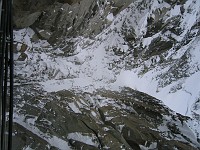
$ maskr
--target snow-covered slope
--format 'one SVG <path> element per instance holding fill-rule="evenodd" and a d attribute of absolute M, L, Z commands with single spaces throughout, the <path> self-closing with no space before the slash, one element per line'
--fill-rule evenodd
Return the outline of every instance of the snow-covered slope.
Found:
<path fill-rule="evenodd" d="M 15 32 L 16 40 L 19 42 L 18 47 L 20 47 L 20 43 L 25 43 L 30 48 L 26 51 L 27 57 L 26 65 L 23 62 L 22 67 L 16 67 L 31 80 L 39 80 L 45 87 L 47 91 L 61 90 L 64 88 L 75 88 L 84 87 L 93 90 L 104 87 L 111 88 L 111 86 L 117 87 L 122 86 L 128 86 L 156 97 L 162 100 L 172 109 L 182 114 L 191 116 L 193 112 L 199 114 L 194 108 L 198 100 L 200 92 L 199 74 L 199 57 L 200 53 L 199 46 L 199 14 L 200 2 L 189 0 L 182 4 L 176 4 L 171 5 L 167 2 L 154 0 L 155 1 L 145 1 L 137 0 L 121 12 L 115 16 L 109 14 L 107 19 L 113 23 L 93 39 L 86 38 L 79 36 L 75 38 L 65 38 L 62 42 L 70 42 L 74 44 L 73 49 L 72 56 L 68 57 L 63 57 L 64 53 L 61 49 L 50 46 L 47 42 L 43 41 L 39 43 L 29 42 L 35 32 L 29 28 Z M 161 24 L 159 29 L 157 24 Z"/>
<path fill-rule="evenodd" d="M 200 46 L 199 42 L 200 38 L 200 1 L 196 0 L 177 1 L 169 0 L 136 0 L 133 2 L 127 0 L 124 4 L 116 0 L 103 2 L 99 1 L 95 2 L 86 0 L 89 8 L 77 9 L 84 4 L 84 0 L 79 4 L 70 5 L 57 3 L 46 10 L 46 17 L 44 14 L 39 18 L 43 21 L 44 29 L 41 28 L 41 24 L 37 26 L 37 23 L 24 29 L 17 30 L 14 32 L 16 44 L 16 65 L 15 69 L 16 75 L 15 82 L 16 86 L 39 85 L 45 92 L 58 92 L 64 90 L 71 90 L 92 93 L 100 89 L 115 91 L 119 92 L 126 87 L 146 93 L 161 100 L 171 109 L 183 115 L 189 116 L 197 120 L 190 124 L 197 132 L 199 127 L 198 123 L 200 118 L 200 68 Z M 63 22 L 62 27 L 60 26 L 52 31 L 48 28 L 46 20 L 52 20 L 52 14 L 48 13 L 51 8 L 55 8 L 54 13 L 61 14 L 56 20 L 59 25 Z M 77 18 L 66 23 L 63 21 L 66 16 L 66 12 L 71 17 Z M 81 18 L 81 14 L 75 12 L 78 10 L 83 11 L 85 16 Z M 75 109 L 74 112 L 79 114 L 79 110 Z M 56 31 L 62 29 L 62 33 Z M 43 36 L 43 32 L 48 35 Z"/>

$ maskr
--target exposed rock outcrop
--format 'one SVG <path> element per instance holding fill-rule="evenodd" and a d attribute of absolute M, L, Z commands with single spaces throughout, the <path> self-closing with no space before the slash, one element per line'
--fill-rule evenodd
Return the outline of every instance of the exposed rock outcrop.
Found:
<path fill-rule="evenodd" d="M 18 143 L 22 143 L 15 147 L 16 150 L 22 149 L 25 147 L 29 147 L 33 149 L 50 149 L 55 146 L 59 149 L 75 148 L 76 149 L 137 149 L 151 148 L 158 149 L 169 149 L 176 148 L 188 150 L 189 149 L 197 149 L 200 145 L 195 137 L 189 127 L 190 118 L 181 115 L 171 111 L 168 107 L 163 106 L 162 102 L 152 97 L 140 92 L 125 88 L 120 92 L 100 90 L 92 94 L 90 93 L 74 93 L 70 91 L 62 91 L 43 94 L 42 91 L 39 93 L 28 85 L 22 88 L 18 87 L 17 92 L 21 90 L 26 92 L 23 97 L 17 100 L 24 102 L 17 105 L 18 109 L 15 120 L 16 122 L 14 126 L 15 135 L 13 144 Z M 30 90 L 34 97 L 28 94 Z M 59 146 L 59 142 L 66 143 Z M 16 120 L 20 118 L 24 119 L 20 121 Z M 52 144 L 56 142 L 58 143 L 56 145 Z"/>

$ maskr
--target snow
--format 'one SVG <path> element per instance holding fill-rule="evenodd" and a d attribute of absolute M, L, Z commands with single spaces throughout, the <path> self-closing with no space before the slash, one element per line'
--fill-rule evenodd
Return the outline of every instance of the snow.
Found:
<path fill-rule="evenodd" d="M 170 92 L 171 88 L 177 84 L 175 83 L 162 88 L 158 87 L 158 80 L 155 79 L 157 75 L 167 72 L 168 68 L 156 68 L 146 73 L 142 76 L 139 76 L 140 68 L 129 70 L 122 69 L 116 72 L 108 68 L 112 66 L 113 61 L 117 62 L 123 67 L 123 62 L 120 62 L 120 57 L 115 56 L 110 52 L 105 50 L 105 48 L 119 47 L 121 51 L 126 52 L 129 50 L 129 46 L 124 44 L 125 42 L 122 36 L 112 30 L 115 28 L 119 31 L 124 23 L 121 22 L 127 21 L 126 18 L 134 18 L 129 16 L 132 14 L 137 14 L 138 9 L 133 9 L 129 11 L 126 9 L 114 18 L 111 12 L 107 17 L 108 20 L 113 21 L 110 27 L 96 37 L 97 40 L 94 44 L 93 40 L 78 37 L 78 41 L 76 55 L 67 58 L 61 57 L 57 57 L 52 60 L 48 54 L 41 52 L 41 54 L 36 56 L 35 53 L 27 52 L 28 58 L 33 60 L 38 67 L 30 66 L 22 66 L 19 70 L 27 75 L 27 77 L 33 75 L 29 72 L 38 68 L 38 72 L 44 72 L 42 68 L 47 68 L 46 72 L 53 73 L 53 78 L 48 75 L 43 76 L 44 80 L 39 83 L 44 86 L 44 89 L 49 92 L 62 90 L 65 89 L 83 89 L 88 92 L 92 92 L 99 88 L 103 88 L 110 89 L 108 88 L 120 89 L 120 87 L 126 86 L 144 92 L 162 100 L 169 107 L 179 113 L 191 116 L 191 112 L 190 110 L 199 93 L 200 85 L 195 81 L 199 80 L 199 72 L 195 73 L 188 78 L 184 80 L 182 86 L 183 88 L 174 93 Z M 14 32 L 15 40 L 19 42 L 18 50 L 22 42 L 26 44 L 30 47 L 38 47 L 41 45 L 46 46 L 50 45 L 45 41 L 41 41 L 38 43 L 34 43 L 30 40 L 34 33 L 32 29 L 29 28 L 20 30 Z M 185 5 L 185 9 L 189 7 L 195 9 L 190 13 L 185 13 L 185 15 L 182 26 L 188 30 L 190 29 L 195 22 L 199 5 L 200 4 L 194 6 L 190 0 Z M 140 16 L 137 16 L 136 21 L 132 20 L 129 20 L 135 28 L 140 27 L 140 29 L 136 30 L 136 34 L 139 36 L 146 32 L 147 18 L 151 12 L 145 10 Z M 190 51 L 193 56 L 193 63 L 198 63 L 200 54 L 199 49 L 200 47 L 197 39 L 193 47 L 189 47 L 190 43 L 172 55 L 173 59 L 177 59 L 183 55 L 189 48 L 194 49 Z M 143 48 L 148 46 L 160 33 L 157 33 L 151 37 L 143 38 Z M 165 7 L 169 7 L 166 3 L 158 4 L 158 1 L 152 1 L 152 11 L 159 7 L 161 8 Z M 178 5 L 172 8 L 170 17 L 177 16 L 180 12 L 180 6 Z M 62 50 L 58 48 L 53 51 L 57 54 L 63 54 Z M 151 64 L 151 61 L 146 61 L 145 64 L 149 68 Z M 35 78 L 40 79 L 42 75 L 35 74 Z M 87 43 L 89 42 L 91 46 L 85 47 L 85 43 Z M 39 60 L 43 60 L 43 62 L 36 60 L 37 56 Z M 130 7 L 135 7 L 131 3 Z M 99 41 L 98 39 L 104 39 L 103 41 Z M 155 59 L 159 62 L 159 57 Z M 111 31 L 113 31 L 110 34 L 106 34 Z M 114 22 L 118 20 L 118 24 Z M 119 19 L 124 18 L 126 19 Z"/>
<path fill-rule="evenodd" d="M 69 133 L 67 138 L 69 139 L 73 139 L 73 140 L 85 143 L 89 145 L 91 145 L 97 147 L 98 147 L 98 143 L 95 142 L 96 138 L 95 135 L 92 135 L 92 137 L 88 135 L 84 135 L 84 133 L 74 132 L 76 133 Z"/>
<path fill-rule="evenodd" d="M 107 18 L 109 21 L 113 21 L 114 19 L 113 13 L 109 13 L 111 14 L 108 14 Z"/>
<path fill-rule="evenodd" d="M 21 115 L 19 115 L 15 113 L 14 116 L 13 122 L 15 122 L 19 124 L 25 128 L 29 131 L 30 131 L 41 138 L 49 143 L 50 145 L 55 147 L 61 150 L 70 150 L 72 149 L 68 146 L 68 142 L 65 141 L 55 136 L 50 136 L 45 133 L 44 133 L 38 129 L 38 128 L 33 125 L 35 124 L 26 124 L 28 123 L 24 122 L 25 118 L 25 116 Z"/>
<path fill-rule="evenodd" d="M 148 38 L 144 38 L 143 41 L 143 48 L 144 48 L 149 45 L 150 45 L 152 41 L 154 38 L 152 37 L 146 37 Z"/>
<path fill-rule="evenodd" d="M 21 62 L 16 62 L 18 67 L 15 71 L 20 74 L 25 74 L 32 84 L 36 80 L 42 85 L 44 90 L 48 92 L 58 91 L 67 89 L 74 90 L 80 90 L 91 93 L 99 89 L 119 90 L 123 87 L 128 87 L 151 95 L 161 100 L 170 108 L 178 113 L 192 117 L 192 109 L 193 105 L 200 95 L 200 83 L 198 82 L 200 79 L 200 72 L 198 68 L 200 68 L 200 50 L 199 37 L 194 39 L 177 51 L 171 50 L 166 58 L 172 58 L 172 60 L 179 60 L 188 50 L 191 56 L 190 68 L 187 72 L 191 72 L 190 77 L 183 78 L 163 87 L 159 86 L 158 76 L 169 72 L 170 66 L 165 67 L 159 66 L 152 69 L 143 74 L 141 74 L 142 67 L 127 70 L 124 66 L 125 62 L 121 57 L 113 54 L 113 48 L 117 47 L 123 52 L 129 52 L 130 48 L 124 39 L 121 30 L 124 25 L 133 27 L 137 38 L 143 37 L 147 30 L 147 18 L 157 9 L 167 8 L 171 9 L 168 16 L 167 20 L 180 14 L 180 6 L 176 4 L 174 8 L 170 8 L 170 5 L 164 2 L 159 4 L 157 0 L 149 1 L 151 2 L 146 5 L 151 6 L 151 10 L 146 9 L 141 12 L 136 7 L 139 0 L 130 5 L 131 10 L 126 9 L 116 16 L 111 13 L 106 17 L 108 21 L 112 21 L 111 25 L 93 39 L 78 37 L 74 39 L 77 46 L 73 56 L 65 57 L 59 56 L 52 58 L 51 54 L 52 50 L 56 54 L 61 54 L 64 52 L 60 49 L 53 50 L 46 40 L 42 40 L 37 43 L 31 42 L 31 39 L 35 32 L 30 28 L 14 31 L 15 41 L 19 43 L 17 49 L 20 49 L 22 43 L 26 44 L 30 49 L 25 53 L 28 55 L 28 60 L 25 64 Z M 182 41 L 184 37 L 196 22 L 199 16 L 200 5 L 200 1 L 195 1 L 197 5 L 194 5 L 192 0 L 188 0 L 184 6 L 185 10 L 180 27 L 185 30 L 180 36 L 173 34 L 172 35 L 178 42 Z M 80 141 L 84 139 L 91 145 L 96 145 L 88 137 L 78 133 L 74 134 L 68 134 L 69 138 L 73 138 Z M 142 41 L 142 47 L 144 48 L 149 46 L 153 39 L 159 36 L 162 33 L 157 33 L 151 37 L 143 38 Z M 69 103 L 69 107 L 76 113 L 81 113 L 75 103 Z M 31 48 L 37 48 L 48 49 L 48 53 L 32 51 Z M 103 100 L 97 104 L 103 106 L 109 104 L 115 103 L 109 100 L 105 101 Z M 148 60 L 143 63 L 148 67 L 152 66 L 152 61 Z M 172 93 L 173 88 L 179 85 L 180 84 L 182 88 Z M 60 139 L 53 138 L 52 144 Z M 158 63 L 160 57 L 154 57 Z M 162 36 L 166 39 L 167 34 Z M 97 114 L 91 113 L 94 117 Z M 66 143 L 62 141 L 61 143 L 65 145 Z M 199 110 L 195 110 L 198 114 Z M 72 26 L 67 29 L 70 30 Z"/>
<path fill-rule="evenodd" d="M 113 119 L 115 117 L 107 117 L 106 115 L 105 121 L 109 121 Z"/>
<path fill-rule="evenodd" d="M 34 149 L 30 148 L 30 146 L 25 147 L 27 148 L 23 148 L 23 150 L 32 150 Z"/>
<path fill-rule="evenodd" d="M 151 149 L 149 150 L 153 149 L 157 149 L 157 142 L 152 142 L 147 148 L 145 143 L 145 146 L 141 145 L 139 145 L 141 149 L 142 150 L 147 150 Z M 146 143 L 147 143 L 147 142 L 146 141 Z"/>
<path fill-rule="evenodd" d="M 68 142 L 65 141 L 55 136 L 54 136 L 49 139 L 48 140 L 48 141 L 51 145 L 60 149 L 61 150 L 71 150 L 71 148 L 69 146 Z"/>
<path fill-rule="evenodd" d="M 178 5 L 175 5 L 173 9 L 171 9 L 171 12 L 170 17 L 172 17 L 176 16 L 180 14 L 180 7 L 182 6 Z"/>
<path fill-rule="evenodd" d="M 81 112 L 77 106 L 76 106 L 74 102 L 72 103 L 68 103 L 69 107 L 76 113 L 81 113 Z"/>
<path fill-rule="evenodd" d="M 195 145 L 200 146 L 200 145 L 196 140 L 195 132 L 194 134 L 192 131 L 188 126 L 189 125 L 184 123 L 183 125 L 181 124 L 179 124 L 179 129 L 181 133 L 187 136 L 187 138 L 188 138 L 193 142 L 191 143 L 195 143 Z"/>
<path fill-rule="evenodd" d="M 97 117 L 97 114 L 93 111 L 91 111 L 91 114 L 95 117 Z"/>
<path fill-rule="evenodd" d="M 69 27 L 69 28 L 66 29 L 68 30 L 72 29 L 72 26 Z"/>
<path fill-rule="evenodd" d="M 31 47 L 32 45 L 31 39 L 34 34 L 34 31 L 30 28 L 25 28 L 27 29 L 23 29 L 16 31 L 14 31 L 13 35 L 14 33 L 14 41 L 16 41 L 20 43 L 23 43 Z"/>
<path fill-rule="evenodd" d="M 185 82 L 182 89 L 174 93 L 170 93 L 170 90 L 173 85 L 170 85 L 163 88 L 162 89 L 157 87 L 158 83 L 157 82 L 154 78 L 155 75 L 153 71 L 147 73 L 143 76 L 142 77 L 138 77 L 138 72 L 132 71 L 122 70 L 116 80 L 115 84 L 119 85 L 123 87 L 124 86 L 130 87 L 137 90 L 144 92 L 157 98 L 161 100 L 169 107 L 179 113 L 184 115 L 188 115 L 191 116 L 190 112 L 191 111 L 187 109 L 190 109 L 196 98 L 192 97 L 192 95 L 198 95 L 200 87 L 200 84 L 195 81 L 198 81 L 200 76 L 200 72 L 198 72 L 194 74 L 187 80 Z M 192 99 L 194 100 L 192 102 L 191 98 Z"/>

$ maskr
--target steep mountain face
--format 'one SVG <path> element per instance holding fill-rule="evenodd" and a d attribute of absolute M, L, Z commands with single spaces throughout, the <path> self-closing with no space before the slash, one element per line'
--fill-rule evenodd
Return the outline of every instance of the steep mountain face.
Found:
<path fill-rule="evenodd" d="M 114 0 L 46 0 L 42 1 L 34 0 L 21 1 L 14 0 L 14 24 L 16 29 L 14 33 L 15 39 L 15 75 L 15 139 L 16 149 L 115 149 L 198 149 L 199 145 L 200 95 L 199 73 L 200 61 L 199 29 L 200 23 L 200 1 L 194 0 Z M 169 110 L 172 109 L 178 113 Z M 164 104 L 158 100 L 162 100 Z"/>
<path fill-rule="evenodd" d="M 197 149 L 200 145 L 197 140 L 195 135 L 191 129 L 192 121 L 189 117 L 185 117 L 174 112 L 164 106 L 162 102 L 152 97 L 140 92 L 127 88 L 122 89 L 120 92 L 104 90 L 98 90 L 93 93 L 74 91 L 74 92 L 65 90 L 56 92 L 46 93 L 37 86 L 28 85 L 16 88 L 18 93 L 23 93 L 23 96 L 16 98 L 18 105 L 16 105 L 15 124 L 14 149 L 59 149 L 63 150 L 72 149 L 83 149 L 87 150 L 102 149 L 187 149 Z"/>

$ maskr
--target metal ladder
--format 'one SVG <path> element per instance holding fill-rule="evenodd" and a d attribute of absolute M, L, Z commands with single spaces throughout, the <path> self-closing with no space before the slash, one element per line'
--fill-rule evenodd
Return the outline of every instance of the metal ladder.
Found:
<path fill-rule="evenodd" d="M 1 126 L 0 135 L 0 150 L 12 150 L 12 135 L 13 115 L 13 40 L 12 9 L 12 0 L 0 0 L 0 115 L 0 128 Z"/>

